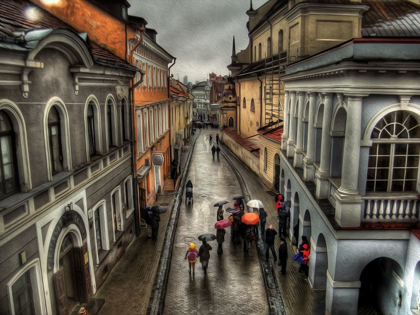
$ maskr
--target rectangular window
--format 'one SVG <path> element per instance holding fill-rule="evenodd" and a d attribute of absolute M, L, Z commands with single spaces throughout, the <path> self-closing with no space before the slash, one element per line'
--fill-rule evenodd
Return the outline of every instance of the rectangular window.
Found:
<path fill-rule="evenodd" d="M 141 111 L 137 111 L 137 153 L 140 154 L 143 152 L 144 152 L 143 141 L 143 137 L 142 118 Z"/>
<path fill-rule="evenodd" d="M 145 144 L 146 148 L 150 146 L 149 141 L 148 123 L 148 113 L 146 108 L 143 113 L 144 117 L 144 134 Z"/>
<path fill-rule="evenodd" d="M 155 138 L 158 139 L 159 137 L 159 129 L 158 131 L 159 126 L 158 115 L 157 107 L 154 108 L 155 116 Z"/>
<path fill-rule="evenodd" d="M 151 144 L 154 143 L 155 140 L 154 135 L 154 124 L 153 113 L 153 109 L 150 109 L 149 113 L 150 117 L 150 138 Z"/>
<path fill-rule="evenodd" d="M 163 133 L 163 123 L 162 112 L 162 108 L 163 107 L 159 106 L 159 134 L 162 135 Z"/>
<path fill-rule="evenodd" d="M 35 314 L 32 286 L 30 276 L 30 271 L 28 271 L 20 277 L 12 286 L 13 298 L 14 309 L 16 315 L 24 315 L 28 314 L 29 315 Z"/>

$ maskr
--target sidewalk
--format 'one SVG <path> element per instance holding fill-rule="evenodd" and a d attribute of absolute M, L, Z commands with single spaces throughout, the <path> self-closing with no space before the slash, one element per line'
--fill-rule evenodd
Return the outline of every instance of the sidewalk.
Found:
<path fill-rule="evenodd" d="M 276 274 L 285 306 L 287 315 L 300 315 L 305 314 L 318 315 L 325 314 L 325 291 L 313 291 L 308 282 L 304 282 L 304 276 L 298 272 L 299 264 L 293 260 L 294 253 L 290 242 L 287 242 L 288 246 L 288 253 L 289 259 L 287 266 L 286 275 L 282 275 L 279 268 L 272 259 L 272 263 L 275 267 Z M 275 208 L 274 195 L 259 179 L 256 175 L 241 162 L 236 157 L 227 147 L 222 146 L 223 151 L 232 162 L 242 176 L 245 182 L 252 199 L 258 199 L 262 201 L 268 214 L 266 228 L 271 224 L 278 233 L 277 214 Z M 279 238 L 276 236 L 275 245 L 276 253 L 279 247 Z"/>
<path fill-rule="evenodd" d="M 159 264 L 164 238 L 171 215 L 175 192 L 159 194 L 155 205 L 164 205 L 168 210 L 165 214 L 161 215 L 161 220 L 159 230 L 158 240 L 154 241 L 147 237 L 147 230 L 142 228 L 140 237 L 135 239 L 127 249 L 126 252 L 113 269 L 104 283 L 96 293 L 95 298 L 105 299 L 105 303 L 99 313 L 99 315 L 138 314 L 146 314 L 155 279 L 155 277 Z M 184 168 L 188 154 L 189 145 L 185 144 L 180 167 Z"/>

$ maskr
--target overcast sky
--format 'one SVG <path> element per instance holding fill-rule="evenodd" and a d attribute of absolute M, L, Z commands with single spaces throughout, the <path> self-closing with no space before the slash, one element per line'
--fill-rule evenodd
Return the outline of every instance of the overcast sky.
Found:
<path fill-rule="evenodd" d="M 184 75 L 188 75 L 188 80 L 192 82 L 205 80 L 211 72 L 222 75 L 228 74 L 227 66 L 230 62 L 232 46 L 232 36 L 235 35 L 237 52 L 247 47 L 248 41 L 248 34 L 246 26 L 248 18 L 245 12 L 249 9 L 249 0 L 129 0 L 131 7 L 128 14 L 143 17 L 148 23 L 147 27 L 155 29 L 158 33 L 156 42 L 177 58 L 176 65 L 170 70 L 182 83 Z M 253 0 L 254 9 L 259 7 L 268 0 Z"/>

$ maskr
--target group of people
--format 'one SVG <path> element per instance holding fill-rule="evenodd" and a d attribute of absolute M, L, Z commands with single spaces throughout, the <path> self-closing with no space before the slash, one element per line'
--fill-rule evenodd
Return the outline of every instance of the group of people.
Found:
<path fill-rule="evenodd" d="M 215 138 L 216 140 L 216 145 L 213 145 L 211 149 L 213 160 L 214 162 L 216 152 L 217 154 L 217 160 L 220 161 L 219 155 L 221 150 L 219 146 L 219 136 L 217 133 Z M 209 143 L 211 146 L 213 138 L 211 134 L 209 137 Z"/>

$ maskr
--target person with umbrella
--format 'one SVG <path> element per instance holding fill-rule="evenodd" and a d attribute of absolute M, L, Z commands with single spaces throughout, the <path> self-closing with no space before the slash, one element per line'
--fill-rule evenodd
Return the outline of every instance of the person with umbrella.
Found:
<path fill-rule="evenodd" d="M 198 255 L 198 251 L 196 250 L 195 245 L 194 243 L 190 243 L 189 247 L 186 253 L 185 258 L 186 260 L 188 257 L 189 267 L 189 272 L 191 276 L 191 269 L 193 272 L 193 277 L 195 277 L 195 264 L 197 260 Z"/>
<path fill-rule="evenodd" d="M 218 245 L 218 254 L 222 254 L 223 252 L 222 245 L 225 240 L 225 236 L 226 232 L 225 228 L 226 228 L 232 225 L 232 222 L 229 220 L 221 220 L 217 222 L 216 221 L 215 228 L 217 229 L 216 238 Z"/>
<path fill-rule="evenodd" d="M 224 205 L 228 203 L 228 201 L 220 201 L 216 203 L 215 202 L 214 207 L 218 207 L 217 212 L 217 221 L 223 220 L 224 218 L 223 214 L 224 214 L 223 204 Z"/>
<path fill-rule="evenodd" d="M 203 268 L 205 275 L 207 272 L 208 264 L 210 257 L 210 250 L 212 250 L 212 247 L 207 243 L 207 239 L 203 237 L 202 244 L 199 249 L 199 253 L 198 257 L 200 258 L 200 262 L 202 265 L 202 270 Z"/>
<path fill-rule="evenodd" d="M 216 150 L 217 156 L 217 160 L 220 161 L 220 160 L 219 156 L 220 152 L 221 151 L 219 146 L 217 146 Z"/>
<path fill-rule="evenodd" d="M 246 213 L 241 216 L 242 227 L 241 225 L 242 231 L 242 235 L 244 242 L 244 250 L 246 253 L 249 249 L 249 245 L 252 240 L 255 240 L 255 235 L 253 234 L 255 230 L 255 225 L 257 225 L 259 221 L 259 217 L 257 214 L 253 213 Z"/>
<path fill-rule="evenodd" d="M 276 250 L 275 252 L 274 245 L 275 235 L 277 235 L 277 232 L 274 230 L 272 225 L 271 224 L 267 230 L 266 229 L 265 244 L 265 255 L 267 262 L 269 258 L 269 250 L 271 250 L 273 256 L 275 261 L 277 261 Z"/>
<path fill-rule="evenodd" d="M 215 146 L 213 145 L 211 149 L 213 160 L 214 161 L 215 154 L 216 150 Z"/>

